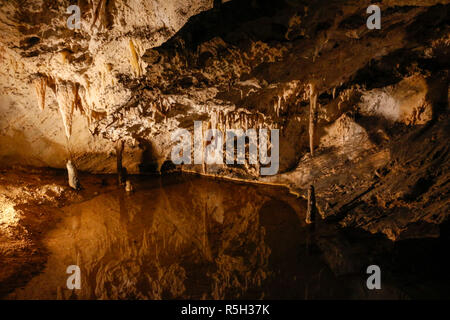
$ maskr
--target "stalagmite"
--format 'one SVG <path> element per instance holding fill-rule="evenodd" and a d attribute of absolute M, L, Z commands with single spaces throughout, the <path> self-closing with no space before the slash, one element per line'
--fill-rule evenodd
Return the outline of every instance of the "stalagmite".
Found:
<path fill-rule="evenodd" d="M 76 167 L 72 164 L 71 160 L 68 160 L 66 165 L 68 173 L 68 182 L 70 187 L 76 190 L 80 190 L 81 188 L 80 181 L 79 183 L 78 175 Z"/>
<path fill-rule="evenodd" d="M 117 165 L 118 183 L 119 185 L 123 185 L 126 181 L 126 170 L 122 165 L 122 159 L 124 147 L 124 142 L 125 141 L 121 140 L 116 144 L 116 151 Z"/>
<path fill-rule="evenodd" d="M 316 212 L 317 211 L 316 204 L 314 186 L 312 185 L 311 184 L 308 190 L 308 200 L 307 207 L 306 220 L 305 218 L 307 224 L 312 224 L 315 222 Z"/>
<path fill-rule="evenodd" d="M 309 126 L 309 136 L 310 152 L 311 156 L 314 156 L 314 135 L 316 118 L 317 106 L 317 92 L 316 92 L 314 84 L 309 84 L 309 91 L 310 105 Z"/>
<path fill-rule="evenodd" d="M 45 77 L 41 77 L 38 79 L 34 80 L 34 83 L 37 95 L 38 101 L 38 103 L 40 110 L 44 110 L 45 106 L 45 99 L 47 84 L 47 78 Z"/>
<path fill-rule="evenodd" d="M 130 180 L 128 179 L 127 179 L 125 184 L 125 188 L 126 192 L 128 192 L 129 193 L 134 191 L 134 188 Z"/>
<path fill-rule="evenodd" d="M 58 103 L 64 126 L 67 138 L 70 139 L 71 134 L 72 130 L 72 123 L 73 113 L 76 106 L 78 100 L 77 95 L 77 87 L 73 83 L 69 82 L 59 82 L 56 86 L 56 99 Z"/>

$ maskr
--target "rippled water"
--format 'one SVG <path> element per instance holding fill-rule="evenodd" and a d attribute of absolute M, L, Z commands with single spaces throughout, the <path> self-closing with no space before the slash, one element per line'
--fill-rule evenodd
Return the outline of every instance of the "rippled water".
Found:
<path fill-rule="evenodd" d="M 64 208 L 61 213 L 61 219 L 57 226 L 45 236 L 43 243 L 49 253 L 48 262 L 42 273 L 31 280 L 25 288 L 17 289 L 9 298 L 34 299 L 157 299 L 292 298 L 303 299 L 364 297 L 365 277 L 351 278 L 336 277 L 324 260 L 324 254 L 311 243 L 313 230 L 304 225 L 305 203 L 279 188 L 240 184 L 195 177 L 168 177 L 150 179 L 136 183 L 136 192 L 128 194 L 121 190 L 98 196 L 89 201 Z M 65 272 L 69 265 L 78 265 L 81 270 L 81 289 L 72 291 L 65 286 L 69 275 Z"/>

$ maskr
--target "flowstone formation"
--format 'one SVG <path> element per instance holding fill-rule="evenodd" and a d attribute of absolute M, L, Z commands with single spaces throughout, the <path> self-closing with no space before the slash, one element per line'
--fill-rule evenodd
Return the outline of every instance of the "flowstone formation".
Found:
<path fill-rule="evenodd" d="M 314 186 L 318 213 L 324 218 L 335 216 L 343 225 L 360 227 L 374 233 L 383 233 L 391 239 L 439 235 L 438 225 L 445 220 L 449 211 L 448 110 L 449 2 L 444 0 L 377 1 L 381 11 L 381 29 L 367 28 L 367 1 L 253 1 L 249 0 L 214 2 L 210 0 L 168 1 L 80 0 L 81 28 L 70 30 L 67 25 L 69 1 L 4 1 L 0 6 L 0 162 L 7 165 L 22 164 L 63 168 L 67 159 L 72 159 L 79 170 L 93 172 L 116 172 L 116 143 L 124 141 L 123 166 L 130 173 L 161 172 L 171 164 L 172 134 L 178 129 L 194 130 L 194 121 L 203 121 L 205 129 L 279 129 L 279 172 L 273 176 L 260 176 L 258 168 L 248 164 L 221 165 L 185 164 L 180 169 L 213 175 L 286 185 L 305 198 L 310 185 Z"/>

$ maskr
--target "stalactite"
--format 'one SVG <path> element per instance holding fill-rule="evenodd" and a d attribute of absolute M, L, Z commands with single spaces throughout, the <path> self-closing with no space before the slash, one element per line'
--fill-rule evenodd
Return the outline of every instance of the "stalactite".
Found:
<path fill-rule="evenodd" d="M 206 172 L 206 162 L 205 155 L 206 141 L 204 135 L 202 138 L 202 171 L 204 175 Z M 202 124 L 202 135 L 209 129 L 211 128 L 211 123 L 210 121 L 206 122 L 203 121 Z"/>
<path fill-rule="evenodd" d="M 67 58 L 69 55 L 70 54 L 69 51 L 65 50 L 62 50 L 60 53 L 61 62 L 62 64 L 66 64 L 67 60 Z"/>
<path fill-rule="evenodd" d="M 265 122 L 264 116 L 262 114 L 258 114 L 258 121 L 257 119 L 258 123 L 257 121 L 258 125 L 258 129 L 263 129 Z"/>
<path fill-rule="evenodd" d="M 72 125 L 73 113 L 77 103 L 77 86 L 70 82 L 58 82 L 56 86 L 56 99 L 58 103 L 64 126 L 67 138 L 70 139 L 72 131 Z"/>
<path fill-rule="evenodd" d="M 218 130 L 222 131 L 222 126 L 221 111 L 216 111 L 216 126 Z"/>
<path fill-rule="evenodd" d="M 84 80 L 84 84 L 79 86 L 78 94 L 81 99 L 82 104 L 85 116 L 88 118 L 88 124 L 91 125 L 95 120 L 99 120 L 100 117 L 104 117 L 102 112 L 95 112 L 97 100 L 93 94 L 92 96 L 92 89 L 91 84 L 89 79 L 85 75 Z"/>
<path fill-rule="evenodd" d="M 239 113 L 239 124 L 240 128 L 244 128 L 244 120 L 245 114 L 246 113 L 243 112 Z"/>
<path fill-rule="evenodd" d="M 217 112 L 213 112 L 211 118 L 211 128 L 213 129 L 217 129 L 217 116 L 218 116 Z"/>
<path fill-rule="evenodd" d="M 312 185 L 311 184 L 308 190 L 307 210 L 306 219 L 305 219 L 307 224 L 312 224 L 315 222 L 316 212 L 317 211 L 316 204 L 314 186 Z"/>
<path fill-rule="evenodd" d="M 224 120 L 224 116 L 223 111 L 220 110 L 218 113 L 218 122 L 221 124 L 223 124 Z"/>
<path fill-rule="evenodd" d="M 234 111 L 229 113 L 230 121 L 230 128 L 235 129 L 236 125 L 236 114 Z"/>
<path fill-rule="evenodd" d="M 88 126 L 90 126 L 92 124 L 93 120 L 92 110 L 88 102 L 87 94 L 87 90 L 83 87 L 81 86 L 78 90 L 78 95 L 81 106 L 81 110 L 82 109 L 84 114 L 86 117 L 88 122 Z"/>
<path fill-rule="evenodd" d="M 258 117 L 258 115 L 256 114 L 252 114 L 250 118 L 251 122 L 251 127 L 255 129 L 257 129 Z"/>
<path fill-rule="evenodd" d="M 87 116 L 86 109 L 83 104 L 82 99 L 80 95 L 80 88 L 79 84 L 75 84 L 75 96 L 74 109 L 79 111 L 81 115 Z"/>
<path fill-rule="evenodd" d="M 314 137 L 316 116 L 317 93 L 314 84 L 310 83 L 309 86 L 310 107 L 309 124 L 309 136 L 310 152 L 311 156 L 314 156 Z"/>
<path fill-rule="evenodd" d="M 220 111 L 221 117 L 221 124 L 222 132 L 225 133 L 226 127 L 226 117 L 224 112 L 222 111 Z"/>
<path fill-rule="evenodd" d="M 130 62 L 135 72 L 136 76 L 140 77 L 142 74 L 142 69 L 139 62 L 139 57 L 136 51 L 135 46 L 132 40 L 133 39 L 129 39 L 129 47 L 131 56 L 130 57 Z"/>
<path fill-rule="evenodd" d="M 91 25 L 91 31 L 95 25 L 97 21 L 100 21 L 99 26 L 100 28 L 102 25 L 102 20 L 104 16 L 106 7 L 105 9 L 106 0 L 99 0 L 96 8 L 93 4 L 92 22 Z"/>
<path fill-rule="evenodd" d="M 41 77 L 35 80 L 34 79 L 34 83 L 38 100 L 39 109 L 43 111 L 45 107 L 45 99 L 47 84 L 47 78 L 45 77 Z"/>
<path fill-rule="evenodd" d="M 124 142 L 123 140 L 119 140 L 116 144 L 115 148 L 116 150 L 117 169 L 118 179 L 118 183 L 119 185 L 123 185 L 126 181 L 126 176 L 124 168 L 122 164 L 122 160 L 124 147 Z"/>
<path fill-rule="evenodd" d="M 332 95 L 333 99 L 335 99 L 336 93 L 336 87 L 334 87 L 332 91 Z"/>
<path fill-rule="evenodd" d="M 279 118 L 281 106 L 281 96 L 278 96 L 278 104 L 276 112 L 276 113 Z"/>

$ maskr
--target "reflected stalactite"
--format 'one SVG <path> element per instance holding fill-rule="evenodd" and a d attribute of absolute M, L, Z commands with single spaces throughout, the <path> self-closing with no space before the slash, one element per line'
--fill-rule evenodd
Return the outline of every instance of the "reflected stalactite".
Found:
<path fill-rule="evenodd" d="M 314 151 L 315 127 L 317 119 L 317 94 L 315 85 L 312 82 L 309 86 L 310 109 L 309 118 L 309 140 L 310 152 L 311 156 L 314 156 Z"/>
<path fill-rule="evenodd" d="M 270 199 L 269 193 L 260 192 L 257 187 L 221 183 L 221 188 L 215 188 L 214 182 L 198 179 L 166 184 L 160 179 L 160 183 L 149 187 L 140 185 L 137 191 L 131 194 L 121 190 L 100 196 L 84 203 L 75 205 L 65 210 L 67 215 L 45 241 L 51 253 L 46 271 L 32 281 L 23 293 L 32 295 L 36 286 L 40 288 L 42 297 L 67 299 L 73 293 L 65 289 L 57 289 L 66 278 L 65 270 L 68 265 L 79 263 L 82 271 L 82 289 L 75 292 L 77 299 L 153 299 L 176 298 L 224 298 L 233 296 L 260 298 L 264 291 L 264 284 L 272 273 L 269 259 L 272 250 L 266 245 L 264 232 L 259 225 L 258 213 L 263 203 Z M 295 213 L 293 218 L 298 219 Z"/>

